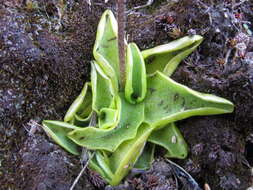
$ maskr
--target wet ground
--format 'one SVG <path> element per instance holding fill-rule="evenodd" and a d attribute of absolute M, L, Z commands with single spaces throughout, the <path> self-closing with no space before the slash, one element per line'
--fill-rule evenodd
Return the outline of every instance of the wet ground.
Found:
<path fill-rule="evenodd" d="M 40 129 L 36 127 L 35 121 L 39 123 L 44 119 L 61 119 L 69 105 L 80 91 L 84 82 L 89 79 L 90 62 L 92 58 L 92 47 L 94 43 L 97 24 L 102 13 L 105 9 L 110 8 L 115 12 L 116 8 L 114 0 L 106 3 L 102 0 L 94 0 L 90 6 L 83 0 L 57 0 L 53 1 L 39 0 L 2 0 L 0 7 L 0 123 L 0 189 L 20 190 L 26 189 L 37 190 L 60 190 L 69 189 L 80 169 L 78 158 L 69 155 L 50 141 Z M 252 169 L 253 161 L 253 29 L 253 1 L 226 0 L 222 1 L 214 0 L 188 0 L 174 1 L 157 0 L 152 5 L 142 9 L 135 10 L 131 8 L 147 3 L 142 0 L 129 0 L 127 5 L 128 13 L 127 25 L 128 41 L 134 41 L 143 49 L 168 42 L 185 35 L 198 34 L 203 35 L 205 40 L 198 49 L 184 61 L 173 76 L 174 79 L 198 91 L 215 94 L 228 99 L 235 103 L 236 109 L 234 113 L 228 115 L 191 118 L 178 123 L 190 148 L 190 156 L 184 160 L 173 160 L 185 169 L 203 187 L 206 182 L 212 189 L 237 190 L 244 190 L 253 185 Z M 152 170 L 136 175 L 132 174 L 124 181 L 122 185 L 114 189 L 138 189 L 169 190 L 191 188 L 182 182 L 177 182 L 167 162 L 157 152 L 158 159 L 153 165 Z M 93 179 L 85 175 L 78 183 L 75 189 L 112 189 L 104 186 L 99 177 L 93 174 Z"/>

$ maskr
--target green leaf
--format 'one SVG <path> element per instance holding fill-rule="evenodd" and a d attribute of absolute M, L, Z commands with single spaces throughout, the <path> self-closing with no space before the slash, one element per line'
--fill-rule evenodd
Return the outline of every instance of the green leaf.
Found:
<path fill-rule="evenodd" d="M 116 127 L 116 126 L 118 123 L 118 117 L 119 113 L 118 112 L 120 111 L 113 109 L 107 108 L 103 108 L 100 113 L 99 120 L 99 128 L 105 129 L 112 128 Z"/>
<path fill-rule="evenodd" d="M 92 96 L 92 107 L 98 114 L 102 108 L 114 108 L 115 104 L 115 92 L 112 86 L 111 80 L 107 77 L 96 63 L 94 64 L 92 64 L 91 79 L 92 91 L 93 98 Z"/>
<path fill-rule="evenodd" d="M 64 149 L 73 154 L 78 155 L 79 155 L 78 146 L 66 136 L 71 131 L 79 128 L 73 125 L 69 124 L 65 122 L 57 121 L 45 120 L 42 122 L 42 126 L 44 130 L 47 134 L 50 137 L 58 144 L 64 148 Z"/>
<path fill-rule="evenodd" d="M 185 58 L 198 47 L 203 40 L 203 37 L 202 37 L 198 35 L 194 35 L 192 36 L 187 36 L 171 42 L 167 44 L 158 46 L 153 48 L 142 51 L 142 55 L 145 61 L 146 65 L 146 69 L 148 74 L 152 74 L 157 71 L 161 71 L 162 72 L 166 74 L 164 75 L 170 76 L 175 70 L 180 62 Z"/>
<path fill-rule="evenodd" d="M 146 144 L 142 153 L 138 159 L 139 160 L 135 163 L 134 168 L 141 170 L 146 170 L 150 168 L 152 163 L 154 159 L 155 144 L 147 143 Z"/>
<path fill-rule="evenodd" d="M 144 103 L 135 104 L 131 104 L 126 101 L 123 93 L 120 93 L 117 97 L 117 108 L 120 110 L 119 123 L 116 128 L 110 129 L 104 129 L 92 127 L 89 127 L 75 130 L 68 135 L 74 142 L 81 146 L 85 147 L 89 149 L 97 149 L 106 150 L 111 152 L 115 151 L 120 144 L 125 141 L 131 139 L 135 137 L 138 129 L 144 119 Z"/>
<path fill-rule="evenodd" d="M 84 118 L 82 118 L 76 114 L 75 113 L 73 120 L 72 118 L 71 122 L 68 122 L 76 126 L 81 127 L 85 127 L 89 126 L 90 120 L 92 115 L 92 111 L 89 116 Z"/>
<path fill-rule="evenodd" d="M 117 22 L 113 14 L 110 10 L 106 10 L 108 11 L 105 11 L 100 20 L 97 31 L 96 39 L 93 51 L 93 54 L 97 62 L 103 70 L 106 75 L 112 80 L 113 85 L 116 90 L 118 89 L 118 84 L 120 77 L 119 66 L 118 45 L 117 24 Z"/>
<path fill-rule="evenodd" d="M 181 133 L 174 123 L 172 123 L 167 126 L 155 131 L 153 131 L 148 140 L 148 141 L 160 146 L 164 147 L 168 152 L 167 152 L 166 156 L 170 158 L 174 158 L 183 159 L 187 157 L 188 151 L 187 143 L 185 141 Z"/>
<path fill-rule="evenodd" d="M 218 114 L 229 113 L 233 112 L 234 106 L 231 102 L 225 99 L 212 95 L 197 92 L 189 88 L 174 81 L 160 72 L 157 72 L 153 75 L 148 77 L 148 90 L 147 95 L 145 101 L 145 121 L 152 126 L 164 126 L 167 124 L 193 116 L 208 115 Z"/>
<path fill-rule="evenodd" d="M 106 154 L 103 154 L 99 151 L 97 151 L 95 155 L 96 156 L 97 164 L 98 164 L 100 168 L 102 168 L 107 177 L 111 179 L 113 178 L 113 174 L 110 168 L 109 167 L 110 163 L 109 165 L 109 160 Z"/>
<path fill-rule="evenodd" d="M 90 169 L 92 169 L 94 171 L 98 172 L 103 178 L 104 179 L 109 183 L 111 181 L 111 177 L 113 176 L 110 176 L 103 170 L 103 166 L 102 168 L 97 161 L 96 156 L 95 156 L 89 161 L 89 165 L 88 165 Z M 98 152 L 94 153 L 97 154 L 97 153 Z"/>
<path fill-rule="evenodd" d="M 126 98 L 129 102 L 134 103 L 142 102 L 145 97 L 147 89 L 146 73 L 145 64 L 140 51 L 136 44 L 132 43 L 128 45 L 127 50 L 127 55 L 126 74 L 125 95 Z"/>
<path fill-rule="evenodd" d="M 131 170 L 141 154 L 146 142 L 146 141 L 150 134 L 153 129 L 153 128 L 145 124 L 141 124 L 143 125 L 138 129 L 138 132 L 135 138 L 131 140 L 123 142 L 116 150 L 109 159 L 110 159 L 110 165 L 114 174 L 114 175 L 112 179 L 109 183 L 112 185 L 118 185 L 122 179 L 126 176 L 129 171 L 130 170 Z"/>
<path fill-rule="evenodd" d="M 86 117 L 90 115 L 92 109 L 91 105 L 92 95 L 90 83 L 85 83 L 85 84 L 80 94 L 71 105 L 66 114 L 64 118 L 64 121 L 67 122 L 72 122 L 70 121 L 74 119 L 75 114 L 78 116 L 82 117 Z"/>

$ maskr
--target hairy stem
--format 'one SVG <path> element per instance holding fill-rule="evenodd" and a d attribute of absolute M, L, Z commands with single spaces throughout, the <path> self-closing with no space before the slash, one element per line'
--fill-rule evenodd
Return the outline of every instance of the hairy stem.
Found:
<path fill-rule="evenodd" d="M 119 53 L 120 71 L 120 89 L 123 90 L 125 81 L 125 45 L 124 41 L 125 29 L 125 0 L 118 0 L 118 41 Z"/>

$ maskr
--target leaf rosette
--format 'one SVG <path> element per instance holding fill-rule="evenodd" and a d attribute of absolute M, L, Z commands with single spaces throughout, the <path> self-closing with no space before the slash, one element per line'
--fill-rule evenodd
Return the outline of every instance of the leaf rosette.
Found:
<path fill-rule="evenodd" d="M 126 44 L 126 50 L 125 88 L 121 91 L 119 87 L 119 82 L 121 75 L 118 54 L 118 46 L 117 23 L 111 11 L 107 10 L 102 16 L 98 26 L 96 42 L 93 50 L 93 54 L 95 59 L 92 63 L 91 74 L 91 82 L 86 82 L 80 94 L 72 104 L 66 114 L 63 121 L 53 121 L 47 120 L 43 121 L 43 128 L 50 137 L 67 151 L 76 155 L 80 154 L 78 146 L 94 151 L 96 155 L 89 161 L 89 167 L 98 172 L 110 185 L 118 185 L 121 181 L 133 167 L 140 169 L 148 169 L 153 161 L 155 146 L 161 146 L 167 150 L 166 156 L 170 158 L 175 158 L 182 159 L 186 157 L 188 152 L 187 145 L 180 131 L 174 122 L 193 116 L 208 115 L 230 113 L 234 110 L 234 104 L 225 99 L 213 95 L 200 93 L 174 81 L 170 77 L 173 73 L 181 61 L 197 48 L 203 39 L 200 35 L 187 36 L 164 45 L 158 46 L 147 50 L 141 51 L 135 43 Z M 91 122 L 93 114 L 96 116 L 96 122 Z"/>

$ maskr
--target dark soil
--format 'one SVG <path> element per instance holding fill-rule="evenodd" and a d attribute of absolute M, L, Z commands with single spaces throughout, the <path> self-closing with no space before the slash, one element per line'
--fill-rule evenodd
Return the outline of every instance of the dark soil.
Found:
<path fill-rule="evenodd" d="M 91 7 L 83 0 L 57 0 L 53 1 L 39 0 L 2 0 L 0 6 L 0 136 L 0 189 L 21 190 L 25 189 L 38 190 L 60 190 L 69 189 L 80 169 L 79 158 L 71 156 L 50 141 L 42 131 L 37 128 L 34 121 L 39 123 L 44 119 L 61 119 L 70 104 L 79 93 L 85 81 L 89 79 L 89 70 L 97 24 L 103 11 L 108 8 L 116 11 L 115 2 L 110 0 L 107 4 L 102 0 L 93 0 Z M 150 6 L 143 9 L 128 11 L 127 27 L 128 41 L 134 41 L 143 49 L 166 43 L 172 40 L 186 35 L 199 34 L 203 36 L 205 40 L 196 51 L 183 62 L 173 76 L 175 80 L 201 92 L 212 93 L 230 100 L 236 104 L 235 113 L 220 116 L 200 117 L 191 118 L 178 123 L 190 148 L 189 158 L 182 160 L 173 160 L 191 174 L 202 188 L 206 182 L 212 189 L 237 190 L 244 190 L 253 185 L 252 171 L 253 159 L 253 25 L 253 1 L 226 0 L 222 1 L 214 0 L 188 0 L 174 1 L 158 0 Z M 115 188 L 107 187 L 101 187 L 98 189 L 132 189 L 175 190 L 177 185 L 168 163 L 160 157 L 153 165 L 151 170 L 137 175 L 131 174 L 121 186 Z M 75 188 L 89 190 L 96 189 L 94 185 L 101 186 L 100 178 L 89 171 L 92 177 L 83 176 Z M 128 10 L 147 2 L 142 0 L 129 0 L 127 6 Z M 179 184 L 182 190 L 184 184 Z"/>

